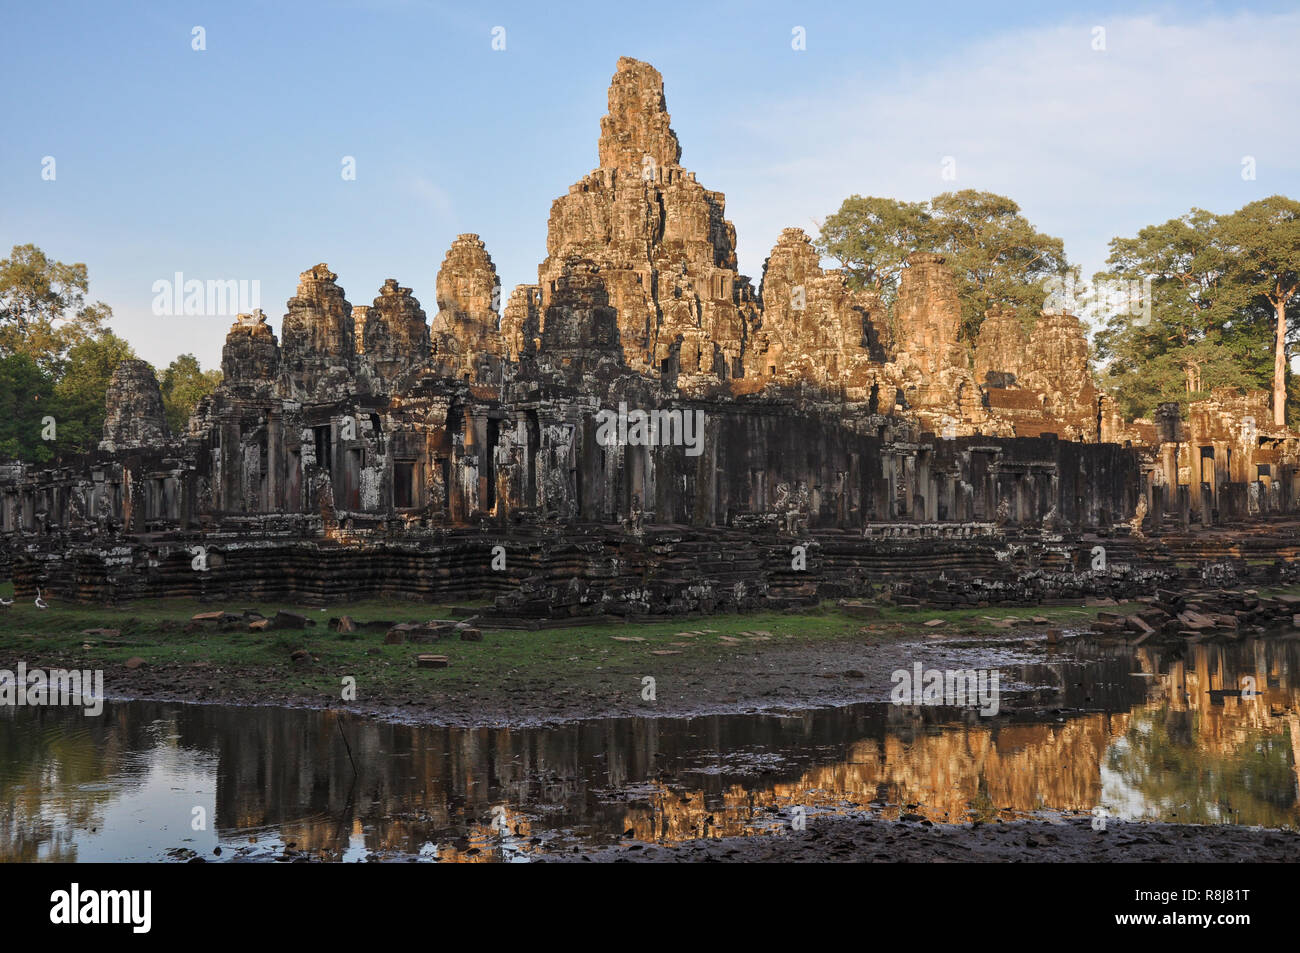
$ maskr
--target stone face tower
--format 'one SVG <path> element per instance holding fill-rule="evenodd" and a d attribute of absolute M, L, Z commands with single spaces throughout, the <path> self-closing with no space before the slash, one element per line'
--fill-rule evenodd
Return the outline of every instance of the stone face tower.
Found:
<path fill-rule="evenodd" d="M 749 340 L 746 355 L 746 377 L 797 379 L 821 385 L 861 382 L 867 365 L 884 357 L 873 313 L 877 303 L 869 294 L 851 291 L 841 272 L 824 272 L 808 235 L 800 228 L 786 228 L 765 263 L 761 287 L 762 319 L 756 334 Z"/>
<path fill-rule="evenodd" d="M 602 367 L 616 369 L 620 362 L 617 319 L 597 266 L 588 260 L 569 260 L 558 278 L 545 313 L 539 357 L 539 365 L 571 378 L 578 374 L 595 372 Z"/>
<path fill-rule="evenodd" d="M 1040 390 L 1045 396 L 1045 406 L 1049 414 L 1059 420 L 1061 435 L 1073 440 L 1082 436 L 1095 438 L 1098 392 L 1093 379 L 1089 361 L 1089 347 L 1083 325 L 1077 317 L 1061 311 L 1046 310 L 1042 313 L 1030 337 L 1030 345 L 1023 368 L 1025 385 Z"/>
<path fill-rule="evenodd" d="M 601 134 L 599 144 L 599 160 L 601 168 L 641 170 L 652 162 L 662 168 L 679 166 L 681 148 L 675 133 L 671 128 L 665 100 L 662 75 L 649 64 L 626 57 L 621 57 L 608 92 L 609 113 L 601 119 Z"/>
<path fill-rule="evenodd" d="M 725 218 L 723 194 L 706 190 L 679 163 L 681 148 L 671 128 L 659 72 L 647 64 L 627 57 L 620 59 L 609 90 L 609 113 L 601 120 L 600 166 L 553 204 L 547 238 L 548 258 L 539 266 L 540 310 L 544 319 L 567 262 L 581 260 L 595 266 L 616 315 L 623 363 L 631 369 L 676 380 L 684 390 L 739 375 L 746 333 L 758 316 L 750 281 L 736 272 L 735 229 Z"/>
<path fill-rule="evenodd" d="M 429 328 L 425 314 L 410 288 L 399 287 L 396 279 L 388 278 L 370 307 L 364 310 L 364 325 L 360 335 L 365 363 L 371 366 L 379 378 L 389 381 L 424 362 L 429 352 Z"/>
<path fill-rule="evenodd" d="M 259 309 L 250 314 L 238 315 L 235 323 L 228 332 L 222 355 L 222 380 L 230 386 L 262 391 L 269 390 L 278 374 L 279 366 L 279 347 L 263 312 Z"/>
<path fill-rule="evenodd" d="M 909 353 L 912 364 L 928 375 L 933 375 L 948 367 L 965 365 L 964 350 L 958 340 L 961 321 L 960 301 L 955 277 L 942 255 L 925 252 L 916 252 L 907 257 L 908 267 L 902 271 L 895 308 L 898 351 Z"/>
<path fill-rule="evenodd" d="M 974 353 L 974 371 L 977 382 L 981 385 L 988 383 L 990 374 L 1003 386 L 1012 379 L 1019 379 L 1022 374 L 1022 367 L 1029 342 L 1016 311 L 1008 307 L 995 307 L 987 312 L 979 330 Z"/>
<path fill-rule="evenodd" d="M 345 299 L 343 289 L 335 283 L 337 277 L 323 262 L 301 273 L 296 296 L 289 300 L 281 331 L 281 371 L 293 392 L 304 398 L 313 397 L 323 381 L 345 379 L 356 371 L 355 330 L 351 306 Z"/>
<path fill-rule="evenodd" d="M 159 385 L 152 367 L 144 360 L 128 359 L 119 363 L 112 376 L 106 397 L 106 415 L 100 450 L 116 451 L 158 447 L 167 441 L 170 435 Z"/>
<path fill-rule="evenodd" d="M 452 376 L 463 377 L 467 372 L 477 382 L 484 368 L 484 357 L 489 367 L 495 366 L 506 352 L 506 343 L 501 335 L 499 314 L 501 289 L 495 266 L 478 234 L 461 234 L 452 244 L 437 275 L 436 290 L 439 311 L 433 322 L 431 340 L 434 360 Z"/>

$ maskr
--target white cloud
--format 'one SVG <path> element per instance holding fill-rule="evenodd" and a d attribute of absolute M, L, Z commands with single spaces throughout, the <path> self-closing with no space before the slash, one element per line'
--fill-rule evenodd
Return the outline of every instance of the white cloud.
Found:
<path fill-rule="evenodd" d="M 756 276 L 783 226 L 797 225 L 811 231 L 810 217 L 822 218 L 853 192 L 919 200 L 944 191 L 972 187 L 1010 195 L 1039 229 L 1066 240 L 1067 253 L 1090 274 L 1103 264 L 1108 239 L 1181 214 L 1194 205 L 1227 212 L 1266 194 L 1296 192 L 1300 129 L 1291 120 L 1300 97 L 1300 74 L 1291 65 L 1300 40 L 1300 15 L 1242 15 L 1185 21 L 1152 16 L 1104 20 L 1107 50 L 1094 51 L 1091 21 L 1018 31 L 983 40 L 941 61 L 912 64 L 905 75 L 881 76 L 867 64 L 860 75 L 846 78 L 833 99 L 778 101 L 738 123 L 739 155 L 723 184 L 741 244 L 742 270 Z M 1242 181 L 1241 160 L 1255 155 L 1259 179 Z M 940 179 L 942 157 L 956 158 L 956 181 Z"/>

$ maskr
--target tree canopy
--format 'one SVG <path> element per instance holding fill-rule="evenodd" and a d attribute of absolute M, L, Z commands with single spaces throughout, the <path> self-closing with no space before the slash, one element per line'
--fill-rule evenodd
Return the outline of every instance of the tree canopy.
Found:
<path fill-rule="evenodd" d="M 14 245 L 9 258 L 0 260 L 0 355 L 24 354 L 31 358 L 45 371 L 57 374 L 71 349 L 102 331 L 112 310 L 102 302 L 86 303 L 88 275 L 85 264 L 68 264 L 50 259 L 35 244 Z"/>
<path fill-rule="evenodd" d="M 1035 230 L 1012 199 L 989 192 L 965 190 L 940 194 L 927 202 L 913 203 L 888 198 L 852 196 L 822 224 L 817 246 L 820 253 L 837 260 L 846 271 L 851 286 L 875 290 L 891 306 L 905 261 L 913 251 L 931 251 L 943 254 L 956 274 L 962 311 L 962 337 L 973 340 L 986 312 L 995 306 L 1011 307 L 1027 325 L 1037 318 L 1045 300 L 1044 280 L 1070 271 L 1062 240 Z"/>
<path fill-rule="evenodd" d="M 52 259 L 33 244 L 14 246 L 9 258 L 0 261 L 0 457 L 40 463 L 52 459 L 57 451 L 86 452 L 96 448 L 102 437 L 107 389 L 117 365 L 125 358 L 136 356 L 130 344 L 105 327 L 112 310 L 100 302 L 87 304 L 88 276 L 85 264 L 68 265 Z M 183 432 L 196 403 L 221 381 L 220 371 L 203 371 L 194 355 L 184 354 L 173 361 L 159 380 L 168 421 L 174 433 Z"/>
<path fill-rule="evenodd" d="M 125 340 L 107 330 L 99 335 L 73 346 L 64 362 L 64 369 L 55 386 L 59 432 L 58 449 L 87 453 L 96 448 L 102 437 L 105 415 L 105 397 L 114 371 L 122 360 L 136 357 L 135 352 Z"/>
<path fill-rule="evenodd" d="M 1179 218 L 1141 229 L 1135 237 L 1112 239 L 1106 268 L 1094 281 L 1113 279 L 1137 282 L 1150 279 L 1149 310 L 1140 320 L 1128 312 L 1107 314 L 1095 340 L 1098 356 L 1105 364 L 1103 381 L 1126 416 L 1149 416 L 1160 402 L 1178 402 L 1184 407 L 1220 385 L 1280 390 L 1279 408 L 1285 410 L 1289 372 L 1284 356 L 1278 368 L 1277 329 L 1281 322 L 1283 346 L 1300 322 L 1296 272 L 1300 267 L 1300 204 L 1276 195 L 1224 216 L 1195 208 Z"/>
<path fill-rule="evenodd" d="M 222 375 L 220 370 L 203 371 L 197 359 L 191 354 L 182 354 L 172 361 L 161 376 L 160 386 L 169 427 L 173 435 L 184 433 L 187 428 L 189 419 L 201 399 L 211 393 L 221 381 Z"/>

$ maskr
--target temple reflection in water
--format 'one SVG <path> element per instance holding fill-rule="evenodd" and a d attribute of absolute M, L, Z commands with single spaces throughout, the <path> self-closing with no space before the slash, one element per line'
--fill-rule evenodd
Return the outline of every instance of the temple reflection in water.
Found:
<path fill-rule="evenodd" d="M 605 719 L 542 729 L 469 729 L 388 724 L 330 712 L 131 703 L 109 706 L 99 719 L 60 709 L 7 709 L 0 716 L 0 860 L 164 858 L 169 849 L 188 848 L 205 855 L 286 847 L 331 859 L 408 854 L 468 861 L 521 858 L 535 851 L 612 842 L 628 831 L 638 840 L 662 842 L 788 830 L 794 805 L 812 811 L 872 809 L 889 818 L 910 810 L 937 823 L 1104 809 L 1109 816 L 1197 823 L 1300 827 L 1296 766 L 1300 759 L 1296 672 L 1300 642 L 1287 638 L 1185 647 L 1180 658 L 1157 649 L 1081 645 L 1088 658 L 1066 656 L 1022 668 L 1018 680 L 1035 687 L 1028 707 L 988 720 L 961 711 L 866 704 L 790 715 L 732 715 L 679 720 Z M 1246 675 L 1254 679 L 1255 696 L 1239 696 Z M 195 808 L 204 811 L 205 827 L 194 830 Z M 355 776 L 343 742 L 345 734 L 358 768 Z"/>

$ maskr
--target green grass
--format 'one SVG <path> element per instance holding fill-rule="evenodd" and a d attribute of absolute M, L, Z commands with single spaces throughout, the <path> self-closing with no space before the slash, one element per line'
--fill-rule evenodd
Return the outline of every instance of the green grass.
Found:
<path fill-rule="evenodd" d="M 216 604 L 176 598 L 120 607 L 103 607 L 54 602 L 48 610 L 39 610 L 28 601 L 0 611 L 0 656 L 81 667 L 116 667 L 135 655 L 150 665 L 208 669 L 216 681 L 234 679 L 244 685 L 262 679 L 280 693 L 338 694 L 341 675 L 352 675 L 363 692 L 488 691 L 508 692 L 523 680 L 562 683 L 586 676 L 600 678 L 643 670 L 649 658 L 660 668 L 690 669 L 723 652 L 760 656 L 767 647 L 847 641 L 859 644 L 932 635 L 967 638 L 1032 634 L 1031 627 L 999 628 L 992 619 L 1044 617 L 1054 626 L 1081 626 L 1101 609 L 1070 606 L 1016 608 L 910 609 L 883 607 L 879 619 L 852 618 L 830 603 L 798 613 L 762 612 L 631 623 L 613 623 L 531 631 L 484 629 L 483 641 L 384 645 L 384 631 L 337 633 L 327 628 L 329 618 L 345 614 L 358 622 L 380 620 L 400 622 L 453 618 L 449 606 L 373 600 L 326 609 L 245 601 Z M 270 618 L 280 609 L 298 612 L 317 622 L 306 630 L 248 631 L 243 626 L 224 632 L 212 626 L 185 632 L 193 614 L 220 610 L 238 613 L 251 608 Z M 449 656 L 447 669 L 415 668 L 415 655 L 427 652 Z M 295 649 L 307 649 L 316 659 L 314 666 L 295 666 L 288 657 Z M 93 628 L 120 629 L 118 637 L 85 636 L 82 631 Z M 943 618 L 944 626 L 926 627 L 923 622 Z M 12 599 L 12 586 L 5 584 L 0 592 Z M 678 653 L 670 656 L 651 656 L 654 650 Z"/>
<path fill-rule="evenodd" d="M 0 612 L 0 654 L 71 657 L 87 662 L 122 663 L 135 655 L 148 663 L 264 668 L 279 673 L 281 689 L 337 689 L 339 671 L 379 684 L 507 683 L 512 678 L 569 674 L 576 668 L 618 668 L 641 661 L 654 649 L 677 651 L 683 657 L 721 648 L 736 649 L 796 639 L 815 640 L 858 637 L 864 623 L 833 610 L 815 609 L 806 614 L 762 613 L 631 624 L 615 623 L 533 631 L 486 629 L 481 643 L 447 639 L 434 643 L 386 645 L 384 631 L 337 633 L 327 628 L 329 618 L 345 614 L 358 622 L 377 620 L 401 622 L 454 618 L 448 606 L 374 600 L 321 610 L 290 605 L 235 602 L 222 605 L 177 599 L 110 608 L 56 602 L 44 611 L 27 602 Z M 212 625 L 185 632 L 193 614 L 220 610 L 238 613 L 249 608 L 271 618 L 279 608 L 305 615 L 317 624 L 304 630 L 248 631 L 243 627 L 222 632 Z M 308 650 L 330 674 L 297 670 L 289 662 L 289 653 L 300 648 Z M 415 669 L 414 656 L 426 652 L 449 656 L 448 669 Z M 89 628 L 119 629 L 118 637 L 87 636 L 82 633 Z M 766 640 L 744 635 L 756 629 L 772 633 Z M 640 642 L 619 642 L 614 637 L 639 637 Z M 5 585 L 0 592 L 12 598 L 12 586 Z M 678 636 L 684 632 L 702 633 L 689 638 Z"/>

